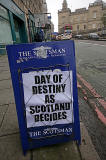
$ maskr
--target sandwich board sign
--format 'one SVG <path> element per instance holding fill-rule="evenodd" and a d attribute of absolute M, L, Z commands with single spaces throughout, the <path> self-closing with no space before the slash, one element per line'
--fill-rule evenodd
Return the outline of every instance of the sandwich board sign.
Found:
<path fill-rule="evenodd" d="M 80 145 L 80 131 L 79 116 L 78 103 L 77 84 L 76 75 L 75 52 L 74 41 L 70 40 L 65 41 L 49 42 L 41 42 L 29 44 L 9 45 L 6 47 L 7 51 L 10 69 L 15 99 L 17 112 L 22 144 L 23 150 L 25 155 L 27 150 L 43 146 L 48 145 L 64 142 L 71 140 L 77 141 Z"/>

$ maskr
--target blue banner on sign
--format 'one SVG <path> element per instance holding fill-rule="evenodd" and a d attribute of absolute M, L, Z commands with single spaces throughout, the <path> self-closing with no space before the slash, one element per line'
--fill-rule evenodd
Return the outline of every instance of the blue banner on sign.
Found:
<path fill-rule="evenodd" d="M 13 86 L 18 118 L 23 148 L 24 153 L 29 149 L 37 148 L 37 147 L 59 143 L 64 142 L 71 140 L 75 140 L 80 142 L 80 131 L 79 116 L 78 103 L 77 84 L 76 75 L 75 54 L 74 41 L 60 41 L 56 42 L 46 42 L 29 44 L 11 45 L 7 46 L 7 50 L 10 68 Z"/>

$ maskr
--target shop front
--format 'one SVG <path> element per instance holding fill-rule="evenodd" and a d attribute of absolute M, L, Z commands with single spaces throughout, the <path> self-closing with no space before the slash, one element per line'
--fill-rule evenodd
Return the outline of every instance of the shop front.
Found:
<path fill-rule="evenodd" d="M 34 16 L 29 10 L 28 12 L 28 17 L 27 21 L 28 25 L 29 37 L 30 42 L 34 42 L 34 37 L 37 31 L 37 26 L 36 28 Z"/>
<path fill-rule="evenodd" d="M 26 29 L 26 25 L 24 12 L 17 7 L 15 3 L 14 4 L 12 0 L 1 0 L 0 3 L 0 54 L 4 53 L 5 51 L 5 45 L 9 44 L 26 43 L 28 42 L 27 32 Z"/>

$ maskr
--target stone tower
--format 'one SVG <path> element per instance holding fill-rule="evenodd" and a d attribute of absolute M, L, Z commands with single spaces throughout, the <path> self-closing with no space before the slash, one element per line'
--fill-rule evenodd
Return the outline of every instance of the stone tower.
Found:
<path fill-rule="evenodd" d="M 63 0 L 62 9 L 62 10 L 66 10 L 68 5 L 67 6 L 67 1 L 65 0 Z"/>

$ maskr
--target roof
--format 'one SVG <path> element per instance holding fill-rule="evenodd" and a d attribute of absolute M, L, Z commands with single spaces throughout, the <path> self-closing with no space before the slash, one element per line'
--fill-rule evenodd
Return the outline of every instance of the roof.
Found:
<path fill-rule="evenodd" d="M 97 0 L 93 3 L 102 3 L 104 7 L 105 5 L 106 7 L 106 3 L 102 0 Z"/>

